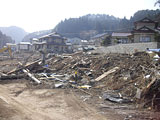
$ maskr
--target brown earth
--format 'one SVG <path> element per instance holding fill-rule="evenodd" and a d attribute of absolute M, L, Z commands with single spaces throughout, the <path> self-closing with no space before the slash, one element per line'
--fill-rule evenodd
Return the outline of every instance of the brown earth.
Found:
<path fill-rule="evenodd" d="M 96 112 L 94 108 L 78 99 L 76 95 L 73 94 L 75 93 L 69 90 L 59 89 L 25 89 L 26 87 L 25 83 L 21 82 L 15 82 L 17 83 L 6 84 L 0 85 L 0 119 L 3 120 L 100 120 L 104 120 L 107 118 L 102 115 Z"/>

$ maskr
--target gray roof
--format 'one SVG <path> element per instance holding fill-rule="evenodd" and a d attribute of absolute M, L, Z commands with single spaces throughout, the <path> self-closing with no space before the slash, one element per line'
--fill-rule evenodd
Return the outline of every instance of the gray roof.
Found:
<path fill-rule="evenodd" d="M 27 45 L 31 45 L 31 43 L 29 42 L 20 42 L 19 44 Z"/>
<path fill-rule="evenodd" d="M 108 35 L 108 33 L 101 33 L 103 34 L 98 34 L 92 37 L 92 39 L 93 39 L 105 36 L 106 35 Z"/>
<path fill-rule="evenodd" d="M 46 44 L 46 42 L 33 42 L 34 45 L 39 45 Z"/>
<path fill-rule="evenodd" d="M 53 37 L 62 37 L 63 38 L 61 35 L 55 32 L 52 33 L 39 37 L 39 39 L 44 38 L 51 37 L 55 36 Z"/>
<path fill-rule="evenodd" d="M 117 32 L 113 32 L 112 35 L 112 37 L 126 37 L 132 35 L 131 33 L 123 33 Z"/>

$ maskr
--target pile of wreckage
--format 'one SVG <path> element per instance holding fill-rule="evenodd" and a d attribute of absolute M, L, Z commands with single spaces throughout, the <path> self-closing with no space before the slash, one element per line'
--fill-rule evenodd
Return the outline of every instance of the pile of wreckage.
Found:
<path fill-rule="evenodd" d="M 26 77 L 30 79 L 32 84 L 32 88 L 51 88 L 49 89 L 58 88 L 72 88 L 77 89 L 81 91 L 94 97 L 98 97 L 101 99 L 107 100 L 118 103 L 136 103 L 141 105 L 141 107 L 149 108 L 157 110 L 160 110 L 160 106 L 159 102 L 160 96 L 160 71 L 159 56 L 157 52 L 150 51 L 146 52 L 138 52 L 131 55 L 127 54 L 102 54 L 78 52 L 78 53 L 71 54 L 55 55 L 49 58 L 45 62 L 45 66 L 41 59 L 31 62 L 27 62 L 27 58 L 22 64 L 20 61 L 18 67 L 6 73 L 1 73 L 0 79 L 3 80 L 18 79 Z"/>

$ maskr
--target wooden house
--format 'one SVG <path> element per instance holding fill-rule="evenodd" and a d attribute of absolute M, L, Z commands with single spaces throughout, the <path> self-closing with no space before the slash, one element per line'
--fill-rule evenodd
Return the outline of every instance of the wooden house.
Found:
<path fill-rule="evenodd" d="M 156 41 L 155 36 L 156 34 L 160 34 L 160 30 L 158 28 L 158 22 L 154 21 L 152 21 L 152 20 L 148 18 L 144 18 L 144 19 L 137 21 L 134 23 L 135 28 L 134 28 L 132 32 L 134 37 L 134 41 L 135 43 L 142 42 L 154 42 Z"/>
<path fill-rule="evenodd" d="M 72 52 L 72 48 L 71 45 L 66 44 L 66 41 L 67 39 L 59 34 L 54 32 L 55 33 L 51 33 L 43 36 L 37 39 L 40 40 L 36 43 L 34 44 L 38 47 L 39 45 L 39 49 L 45 49 L 49 52 L 58 53 L 65 53 Z"/>

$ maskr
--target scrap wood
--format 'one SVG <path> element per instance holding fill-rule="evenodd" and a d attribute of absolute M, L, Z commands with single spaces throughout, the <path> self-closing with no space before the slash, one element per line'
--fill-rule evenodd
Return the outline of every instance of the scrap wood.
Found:
<path fill-rule="evenodd" d="M 94 95 L 90 93 L 74 85 L 70 84 L 73 88 L 76 88 L 81 91 L 89 95 L 93 96 Z"/>
<path fill-rule="evenodd" d="M 98 89 L 106 87 L 108 85 L 99 85 L 92 88 Z"/>
<path fill-rule="evenodd" d="M 31 72 L 30 74 L 28 69 L 24 69 L 24 67 L 22 70 L 26 75 L 39 84 L 42 82 L 40 81 L 36 78 L 34 76 L 33 74 L 32 76 Z M 22 67 L 22 63 L 19 62 L 19 63 Z"/>
<path fill-rule="evenodd" d="M 42 77 L 38 79 L 42 80 L 46 80 L 55 79 L 55 77 Z"/>
<path fill-rule="evenodd" d="M 70 55 L 73 56 L 78 56 L 78 55 L 83 53 L 81 50 L 80 52 L 76 52 Z"/>
<path fill-rule="evenodd" d="M 55 69 L 47 68 L 49 67 L 42 66 L 42 68 L 52 72 L 57 71 Z"/>
<path fill-rule="evenodd" d="M 23 63 L 23 66 L 26 65 L 27 61 L 28 63 L 29 58 L 33 56 L 35 54 L 33 53 L 25 59 Z"/>
<path fill-rule="evenodd" d="M 0 76 L 0 80 L 7 80 L 12 79 L 10 80 L 15 79 L 19 79 L 24 77 L 24 75 L 22 74 L 18 75 L 9 75 L 5 76 L 7 75 L 3 76 Z"/>
<path fill-rule="evenodd" d="M 25 68 L 33 65 L 36 64 L 42 60 L 38 60 L 30 63 L 27 63 L 26 65 L 19 67 L 16 68 L 8 72 L 7 74 L 11 74 L 19 71 Z"/>
<path fill-rule="evenodd" d="M 5 74 L 1 72 L 0 71 L 0 75 L 5 76 L 7 76 L 7 74 Z"/>
<path fill-rule="evenodd" d="M 22 71 L 27 75 L 33 80 L 39 84 L 41 83 L 38 79 L 33 76 L 35 75 L 33 75 L 26 70 L 24 68 Z"/>
<path fill-rule="evenodd" d="M 118 67 L 114 67 L 114 68 L 106 72 L 100 76 L 95 79 L 95 81 L 100 81 L 101 80 L 108 75 L 115 72 L 120 68 Z"/>
<path fill-rule="evenodd" d="M 148 89 L 151 88 L 151 87 L 155 82 L 157 79 L 155 78 L 153 78 L 151 82 L 148 84 L 146 88 Z M 157 85 L 157 87 L 158 87 L 158 86 Z"/>
<path fill-rule="evenodd" d="M 83 70 L 87 71 L 85 70 L 90 70 L 90 68 L 78 68 L 78 69 Z"/>
<path fill-rule="evenodd" d="M 151 91 L 150 91 L 153 86 L 155 83 L 157 79 L 154 77 L 152 80 L 142 91 L 144 98 L 147 94 L 148 95 L 149 92 L 153 92 Z M 157 87 L 159 87 L 158 85 Z"/>
<path fill-rule="evenodd" d="M 100 100 L 102 97 L 98 95 L 94 95 L 82 89 L 77 86 L 73 85 L 69 83 L 73 88 L 76 88 L 82 92 L 83 92 L 93 97 L 94 96 L 99 98 Z"/>

